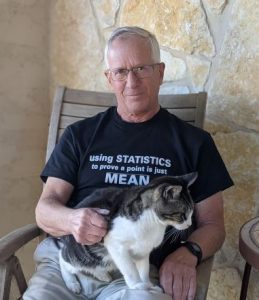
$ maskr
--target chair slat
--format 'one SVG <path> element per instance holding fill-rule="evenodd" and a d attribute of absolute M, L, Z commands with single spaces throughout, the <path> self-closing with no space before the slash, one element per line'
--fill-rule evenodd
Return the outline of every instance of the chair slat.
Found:
<path fill-rule="evenodd" d="M 193 108 L 187 108 L 181 109 L 177 108 L 179 109 L 167 109 L 168 111 L 181 119 L 187 122 L 189 121 L 193 121 L 194 123 L 195 117 L 195 109 Z"/>
<path fill-rule="evenodd" d="M 100 112 L 106 111 L 107 107 L 101 106 L 86 105 L 70 103 L 64 103 L 62 107 L 62 111 L 61 112 L 63 118 L 64 116 L 71 117 L 79 117 L 84 118 L 93 116 Z M 185 121 L 194 121 L 195 119 L 195 108 L 174 108 L 172 109 L 168 109 L 168 111 L 174 114 L 180 118 Z M 64 128 L 64 125 L 60 125 L 60 128 Z"/>
<path fill-rule="evenodd" d="M 93 116 L 100 112 L 104 111 L 108 108 L 107 106 L 87 105 L 78 104 L 70 103 L 64 103 L 62 107 L 61 115 L 80 117 L 86 117 Z"/>
<path fill-rule="evenodd" d="M 116 101 L 114 93 L 103 92 L 87 91 L 71 89 L 67 89 L 65 90 L 63 102 L 82 104 L 105 106 L 116 106 Z M 199 94 L 180 94 L 178 95 L 159 95 L 159 100 L 162 107 L 168 108 L 183 107 L 181 108 L 188 107 L 196 107 L 197 99 Z"/>
<path fill-rule="evenodd" d="M 70 89 L 66 89 L 65 93 L 64 94 L 64 102 L 81 104 L 85 105 L 86 104 L 90 105 L 90 104 L 94 105 L 103 106 L 107 107 L 116 105 L 116 101 L 115 96 L 113 93 L 109 93 L 90 91 L 86 91 Z"/>
<path fill-rule="evenodd" d="M 66 116 L 61 116 L 60 121 L 59 129 L 64 129 L 68 126 L 76 122 L 84 119 L 84 117 L 80 117 Z M 91 115 L 87 116 L 85 117 L 91 117 L 89 116 Z"/>
<path fill-rule="evenodd" d="M 108 107 L 116 105 L 115 95 L 111 93 L 79 90 L 65 88 L 60 86 L 57 90 L 50 124 L 48 146 L 46 159 L 48 159 L 50 154 L 53 150 L 56 143 L 60 138 L 67 126 L 75 122 L 94 115 L 107 109 Z M 207 93 L 196 93 L 198 94 L 172 95 L 159 95 L 160 105 L 169 110 L 169 111 L 188 123 L 202 128 L 203 126 L 205 111 Z"/>
<path fill-rule="evenodd" d="M 197 105 L 197 95 L 199 94 L 180 94 L 178 95 L 159 95 L 159 102 L 162 107 L 167 108 L 195 108 Z"/>

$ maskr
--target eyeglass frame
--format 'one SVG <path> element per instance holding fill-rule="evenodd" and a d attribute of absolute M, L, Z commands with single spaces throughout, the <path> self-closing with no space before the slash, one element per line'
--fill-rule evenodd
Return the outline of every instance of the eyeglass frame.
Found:
<path fill-rule="evenodd" d="M 105 72 L 106 75 L 111 74 L 111 79 L 114 81 L 123 81 L 127 80 L 128 75 L 131 70 L 138 79 L 148 78 L 152 76 L 154 72 L 154 67 L 157 65 L 163 64 L 160 62 L 158 63 L 143 65 L 136 66 L 134 67 L 129 69 L 125 68 L 119 68 L 111 69 L 107 69 Z M 142 67 L 152 67 L 152 74 L 149 76 L 142 77 L 138 77 L 134 71 L 134 69 L 137 69 Z M 123 79 L 114 79 L 112 75 L 113 72 L 117 70 L 120 70 L 127 71 L 126 77 Z"/>

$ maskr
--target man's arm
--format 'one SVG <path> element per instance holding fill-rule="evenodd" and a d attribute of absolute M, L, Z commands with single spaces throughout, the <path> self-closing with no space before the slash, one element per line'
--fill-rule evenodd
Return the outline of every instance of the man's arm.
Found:
<path fill-rule="evenodd" d="M 83 208 L 77 209 L 73 209 L 66 207 L 66 205 L 73 191 L 74 187 L 70 183 L 58 178 L 49 177 L 44 187 L 35 211 L 36 215 L 36 221 L 39 227 L 48 233 L 54 236 L 60 236 L 69 234 L 73 234 L 77 242 L 84 244 L 93 244 L 100 241 L 106 233 L 106 223 L 103 217 L 98 213 L 98 209 Z"/>
<path fill-rule="evenodd" d="M 222 193 L 219 192 L 195 205 L 195 215 L 197 223 L 197 229 L 189 236 L 188 240 L 195 242 L 201 247 L 203 255 L 203 259 L 213 255 L 223 244 L 225 237 L 223 205 L 223 200 Z M 160 274 L 160 282 L 166 293 L 173 296 L 174 300 L 194 299 L 196 288 L 196 270 L 197 258 L 185 247 L 180 247 L 166 258 L 161 267 L 159 272 Z"/>

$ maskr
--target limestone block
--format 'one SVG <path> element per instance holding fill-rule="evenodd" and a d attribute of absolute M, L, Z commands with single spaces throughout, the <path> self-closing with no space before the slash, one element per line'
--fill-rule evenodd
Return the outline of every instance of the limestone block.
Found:
<path fill-rule="evenodd" d="M 160 88 L 159 94 L 186 94 L 190 93 L 188 86 L 177 85 L 171 82 L 165 82 L 167 83 L 163 83 Z"/>
<path fill-rule="evenodd" d="M 51 51 L 51 55 L 52 77 L 55 83 L 63 84 L 70 87 L 77 88 L 95 90 L 101 90 L 105 80 L 103 72 L 103 53 L 104 48 L 103 37 L 99 34 L 96 21 L 92 9 L 90 1 L 84 0 L 85 1 L 78 0 L 74 1 L 70 0 L 65 1 L 61 0 L 57 0 L 52 10 L 52 25 L 51 40 L 52 44 Z"/>
<path fill-rule="evenodd" d="M 221 269 L 217 269 L 212 271 L 209 288 L 207 298 L 209 300 L 234 300 L 239 299 L 239 296 L 241 284 L 241 279 L 236 269 L 232 268 L 223 268 Z"/>
<path fill-rule="evenodd" d="M 105 0 L 107 1 L 99 0 L 94 0 L 93 2 L 97 16 L 102 28 L 105 28 L 110 26 L 114 26 L 115 22 L 115 17 L 119 8 L 119 1 L 117 0 Z"/>
<path fill-rule="evenodd" d="M 191 76 L 191 80 L 194 86 L 194 90 L 197 92 L 202 91 L 204 91 L 204 86 L 208 78 L 211 63 L 209 61 L 200 59 L 196 57 L 188 56 L 187 57 L 187 64 L 189 72 Z"/>
<path fill-rule="evenodd" d="M 224 192 L 225 216 L 226 236 L 226 240 L 222 249 L 223 256 L 221 258 L 222 262 L 226 258 L 229 263 L 232 263 L 238 251 L 238 238 L 240 227 L 248 220 L 255 216 L 257 201 L 259 174 L 259 162 L 257 158 L 259 157 L 259 142 L 257 134 L 239 131 L 226 133 L 218 131 L 213 137 L 215 142 L 231 176 L 235 184 L 235 186 L 229 189 Z M 220 130 L 220 125 L 216 124 L 217 130 Z M 210 124 L 210 128 L 212 128 L 214 124 Z M 207 122 L 206 125 L 206 129 L 208 129 Z M 224 126 L 222 130 L 226 130 Z"/>
<path fill-rule="evenodd" d="M 196 53 L 202 54 L 211 58 L 215 53 L 214 44 L 207 24 L 205 14 L 201 6 L 200 1 L 196 0 L 189 1 L 169 0 L 154 1 L 134 0 L 126 0 L 122 8 L 120 23 L 121 26 L 129 25 L 142 27 L 154 33 L 157 37 L 161 45 L 164 46 L 191 54 Z"/>
<path fill-rule="evenodd" d="M 177 58 L 173 56 L 167 51 L 161 49 L 160 54 L 161 52 L 161 61 L 165 63 L 165 66 L 164 81 L 171 81 L 178 80 L 184 77 L 185 76 L 186 66 L 184 60 Z"/>
<path fill-rule="evenodd" d="M 259 79 L 259 47 L 258 49 L 259 41 L 259 17 L 259 8 L 258 1 L 254 0 L 238 0 L 233 4 L 232 13 L 229 19 L 229 28 L 226 33 L 220 55 L 219 63 L 215 71 L 215 79 L 210 90 L 211 96 L 208 107 L 208 112 L 212 113 L 215 115 L 220 115 L 225 119 L 248 128 L 259 130 L 259 87 L 258 83 Z"/>
<path fill-rule="evenodd" d="M 227 0 L 203 0 L 204 4 L 207 6 L 210 11 L 211 12 L 217 14 L 221 14 L 225 7 L 227 3 Z"/>

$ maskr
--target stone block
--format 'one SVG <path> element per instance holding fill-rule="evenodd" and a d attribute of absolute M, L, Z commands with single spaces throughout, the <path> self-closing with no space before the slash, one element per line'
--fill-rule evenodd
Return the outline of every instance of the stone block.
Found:
<path fill-rule="evenodd" d="M 165 63 L 165 70 L 164 77 L 164 81 L 172 81 L 182 79 L 185 75 L 186 70 L 186 66 L 184 60 L 175 57 L 169 53 L 169 52 L 162 49 L 161 50 L 161 61 Z"/>
<path fill-rule="evenodd" d="M 204 86 L 208 78 L 211 64 L 210 61 L 191 56 L 187 56 L 187 64 L 189 72 L 191 76 L 191 80 L 193 84 L 193 87 L 196 92 L 203 91 L 204 91 Z"/>
<path fill-rule="evenodd" d="M 93 1 L 92 1 L 95 8 L 95 13 L 96 11 L 98 21 L 99 21 L 102 28 L 106 28 L 110 26 L 114 26 L 114 25 L 116 21 L 116 15 L 118 11 L 119 7 L 120 4 L 118 0 L 105 0 L 107 1 L 99 0 L 95 0 Z"/>
<path fill-rule="evenodd" d="M 103 36 L 99 34 L 97 23 L 93 13 L 90 1 L 70 1 L 57 0 L 53 6 L 52 15 L 51 50 L 51 55 L 52 77 L 55 82 L 69 87 L 93 90 L 102 90 L 105 80 L 103 73 L 103 64 L 104 42 Z"/>
<path fill-rule="evenodd" d="M 224 192 L 226 236 L 226 240 L 222 249 L 223 256 L 221 258 L 222 262 L 226 257 L 229 264 L 233 263 L 234 259 L 238 252 L 238 243 L 239 231 L 243 223 L 255 216 L 257 202 L 259 173 L 259 162 L 257 158 L 259 155 L 259 141 L 257 135 L 253 133 L 239 131 L 233 132 L 229 132 L 230 128 L 223 127 L 222 132 L 220 128 L 220 123 L 215 123 L 206 121 L 206 129 L 210 128 L 213 135 L 214 140 L 235 184 L 235 186 L 229 189 Z M 216 126 L 218 132 L 212 128 Z"/>
<path fill-rule="evenodd" d="M 221 50 L 218 64 L 215 71 L 215 78 L 210 89 L 210 99 L 208 107 L 208 112 L 217 115 L 238 125 L 259 131 L 259 83 L 259 57 L 258 53 L 259 37 L 258 33 L 259 31 L 259 6 L 257 1 L 243 0 L 238 0 L 233 4 L 231 15 L 229 21 L 229 27 L 225 35 L 224 41 Z"/>
<path fill-rule="evenodd" d="M 190 93 L 188 86 L 177 85 L 171 82 L 165 82 L 167 83 L 163 83 L 160 88 L 159 94 L 186 94 Z"/>
<path fill-rule="evenodd" d="M 216 14 L 220 14 L 222 13 L 224 9 L 227 4 L 227 0 L 203 0 L 204 3 L 208 8 L 210 12 Z"/>
<path fill-rule="evenodd" d="M 237 270 L 233 268 L 224 268 L 220 269 L 217 269 L 212 271 L 209 288 L 207 298 L 209 300 L 234 300 L 239 299 L 239 295 L 241 286 L 241 279 L 239 275 Z"/>
<path fill-rule="evenodd" d="M 190 1 L 168 0 L 155 1 L 133 0 L 126 0 L 123 5 L 120 20 L 120 25 L 123 26 L 127 25 L 143 27 L 154 33 L 157 37 L 161 45 L 173 49 L 185 52 L 190 54 L 195 53 L 202 54 L 209 57 L 214 56 L 215 52 L 213 40 L 208 27 L 205 14 L 201 6 L 200 1 Z"/>

